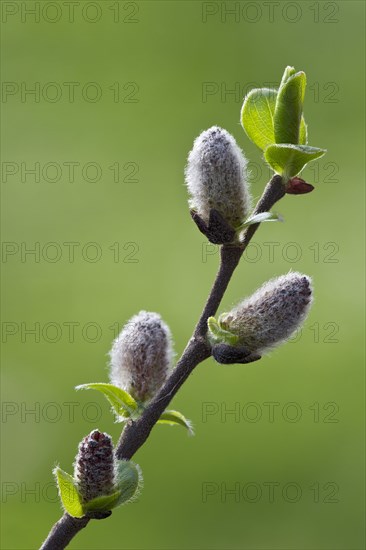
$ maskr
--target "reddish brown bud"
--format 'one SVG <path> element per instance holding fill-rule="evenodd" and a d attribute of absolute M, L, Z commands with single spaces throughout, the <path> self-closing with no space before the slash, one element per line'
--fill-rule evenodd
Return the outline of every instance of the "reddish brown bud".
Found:
<path fill-rule="evenodd" d="M 306 182 L 302 179 L 298 177 L 292 177 L 294 178 L 290 179 L 287 185 L 286 189 L 286 193 L 291 194 L 305 194 L 310 192 L 314 190 L 314 186 Z"/>

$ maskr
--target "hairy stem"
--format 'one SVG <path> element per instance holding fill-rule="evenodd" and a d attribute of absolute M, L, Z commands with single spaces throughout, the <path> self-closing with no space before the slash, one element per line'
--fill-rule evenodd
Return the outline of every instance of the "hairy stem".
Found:
<path fill-rule="evenodd" d="M 175 368 L 164 386 L 151 402 L 138 420 L 128 422 L 123 431 L 116 450 L 116 458 L 129 460 L 145 442 L 149 436 L 152 429 L 179 389 L 197 365 L 211 356 L 211 348 L 206 339 L 207 327 L 207 319 L 211 316 L 215 315 L 235 269 L 239 262 L 242 255 L 260 224 L 250 225 L 246 230 L 240 243 L 236 245 L 225 245 L 221 246 L 220 267 L 205 306 L 191 338 Z M 40 550 L 63 550 L 77 533 L 86 526 L 90 519 L 86 517 L 79 519 L 73 518 L 66 514 L 54 525 Z M 272 207 L 285 193 L 285 188 L 281 176 L 275 175 L 267 185 L 254 210 L 254 214 L 269 211 Z"/>
<path fill-rule="evenodd" d="M 151 402 L 138 420 L 129 422 L 123 432 L 116 451 L 117 459 L 130 459 L 146 440 L 155 424 L 174 396 L 196 366 L 211 355 L 210 346 L 206 340 L 207 324 L 208 317 L 215 314 L 230 280 L 243 252 L 242 247 L 230 247 L 222 246 L 221 251 L 221 257 L 220 268 L 214 284 L 201 316 L 197 324 L 193 335 L 171 375 L 161 390 Z"/>
<path fill-rule="evenodd" d="M 80 518 L 75 518 L 66 513 L 62 517 L 52 528 L 47 538 L 41 546 L 40 550 L 63 550 L 78 532 L 82 529 L 86 527 L 90 520 L 88 517 Z"/>

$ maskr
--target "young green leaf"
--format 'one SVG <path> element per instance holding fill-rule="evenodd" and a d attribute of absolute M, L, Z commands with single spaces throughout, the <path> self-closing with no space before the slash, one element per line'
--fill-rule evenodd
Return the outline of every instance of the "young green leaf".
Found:
<path fill-rule="evenodd" d="M 272 212 L 263 212 L 254 215 L 250 217 L 242 224 L 241 228 L 244 228 L 250 225 L 256 224 L 258 223 L 269 222 L 278 221 L 282 222 L 284 221 L 280 214 Z"/>
<path fill-rule="evenodd" d="M 141 469 L 131 461 L 123 460 L 119 460 L 117 464 L 116 486 L 121 494 L 116 502 L 116 506 L 130 502 L 138 497 L 143 485 L 143 479 Z"/>
<path fill-rule="evenodd" d="M 241 112 L 241 123 L 248 136 L 259 148 L 263 150 L 269 145 L 275 143 L 274 124 L 273 119 L 276 103 L 277 91 L 273 89 L 263 88 L 261 89 L 253 89 L 245 97 Z"/>
<path fill-rule="evenodd" d="M 307 125 L 303 116 L 302 116 L 300 124 L 299 135 L 299 144 L 302 145 L 306 145 L 307 143 L 308 138 Z"/>
<path fill-rule="evenodd" d="M 230 345 L 235 345 L 238 341 L 238 336 L 222 328 L 218 322 L 215 318 L 216 317 L 210 316 L 207 321 L 208 329 L 208 337 L 211 343 L 223 342 Z"/>
<path fill-rule="evenodd" d="M 305 145 L 281 144 L 270 145 L 265 151 L 264 156 L 268 164 L 272 167 L 274 171 L 284 176 L 285 180 L 297 175 L 305 167 L 307 163 L 323 156 L 326 152 L 326 150 Z"/>
<path fill-rule="evenodd" d="M 299 144 L 300 125 L 302 114 L 306 83 L 306 77 L 304 72 L 298 72 L 287 79 L 284 83 L 282 81 L 278 92 L 274 114 L 274 128 L 275 142 L 279 144 L 287 143 L 294 144 Z"/>
<path fill-rule="evenodd" d="M 138 404 L 130 394 L 122 389 L 112 384 L 102 383 L 89 383 L 76 386 L 75 390 L 86 389 L 93 389 L 99 391 L 106 397 L 115 413 L 118 421 L 123 421 L 131 416 L 138 411 Z"/>
<path fill-rule="evenodd" d="M 90 512 L 95 511 L 102 512 L 106 512 L 111 510 L 118 505 L 119 500 L 121 496 L 121 491 L 119 490 L 110 495 L 105 495 L 97 497 L 87 502 L 83 505 L 85 512 Z"/>
<path fill-rule="evenodd" d="M 78 518 L 85 516 L 82 504 L 81 497 L 78 492 L 74 481 L 73 477 L 57 466 L 53 471 L 54 475 L 55 475 L 62 504 L 65 510 L 69 515 Z"/>
<path fill-rule="evenodd" d="M 190 435 L 194 435 L 194 433 L 191 421 L 185 418 L 183 414 L 177 411 L 171 410 L 165 410 L 160 417 L 157 423 L 159 424 L 178 425 L 185 427 L 188 431 Z"/>
<path fill-rule="evenodd" d="M 296 74 L 296 72 L 295 68 L 291 66 L 288 66 L 286 67 L 281 80 L 280 87 L 281 87 L 288 81 L 290 77 Z"/>

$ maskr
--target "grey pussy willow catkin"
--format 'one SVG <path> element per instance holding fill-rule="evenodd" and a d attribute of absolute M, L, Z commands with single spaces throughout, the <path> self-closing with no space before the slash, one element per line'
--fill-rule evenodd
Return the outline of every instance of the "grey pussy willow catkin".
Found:
<path fill-rule="evenodd" d="M 142 402 L 151 399 L 163 385 L 170 371 L 173 355 L 170 329 L 157 313 L 142 311 L 129 320 L 114 342 L 110 353 L 111 361 L 111 369 L 110 374 L 111 382 L 130 393 L 135 399 Z"/>
<path fill-rule="evenodd" d="M 311 306 L 312 296 L 311 279 L 307 276 L 297 272 L 292 272 L 268 281 L 251 296 L 240 303 L 230 312 L 222 314 L 219 318 L 219 323 L 222 328 L 231 332 L 239 337 L 239 344 L 245 346 L 249 351 L 262 353 L 286 341 L 301 325 L 305 319 Z"/>
<path fill-rule="evenodd" d="M 208 223 L 211 209 L 216 209 L 229 224 L 232 228 L 236 229 L 248 215 L 251 202 L 246 175 L 247 161 L 232 135 L 225 130 L 217 126 L 213 126 L 199 135 L 196 139 L 189 155 L 185 173 L 187 186 L 190 194 L 190 207 L 197 212 L 204 221 Z"/>
<path fill-rule="evenodd" d="M 97 430 L 94 430 L 80 442 L 78 453 L 75 460 L 74 469 L 74 478 L 77 482 L 78 488 L 84 502 L 88 502 L 97 497 L 113 493 L 114 487 L 114 469 L 113 446 L 110 436 Z"/>

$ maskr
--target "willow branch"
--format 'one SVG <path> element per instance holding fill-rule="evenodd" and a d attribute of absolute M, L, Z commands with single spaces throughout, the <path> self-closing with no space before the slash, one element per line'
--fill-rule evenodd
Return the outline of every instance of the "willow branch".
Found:
<path fill-rule="evenodd" d="M 165 384 L 160 391 L 149 404 L 139 419 L 127 423 L 121 435 L 116 451 L 116 458 L 129 460 L 145 442 L 149 436 L 152 429 L 179 389 L 198 364 L 211 356 L 211 348 L 206 338 L 208 317 L 215 315 L 229 283 L 242 255 L 260 224 L 249 225 L 246 230 L 240 243 L 235 245 L 222 245 L 220 252 L 220 267 L 206 303 L 190 340 L 175 368 Z M 88 524 L 90 518 L 75 519 L 66 514 L 55 524 L 46 540 L 40 550 L 63 550 L 76 534 Z M 275 175 L 267 185 L 255 209 L 254 214 L 265 212 L 270 210 L 276 202 L 284 196 L 285 190 L 281 176 Z"/>

